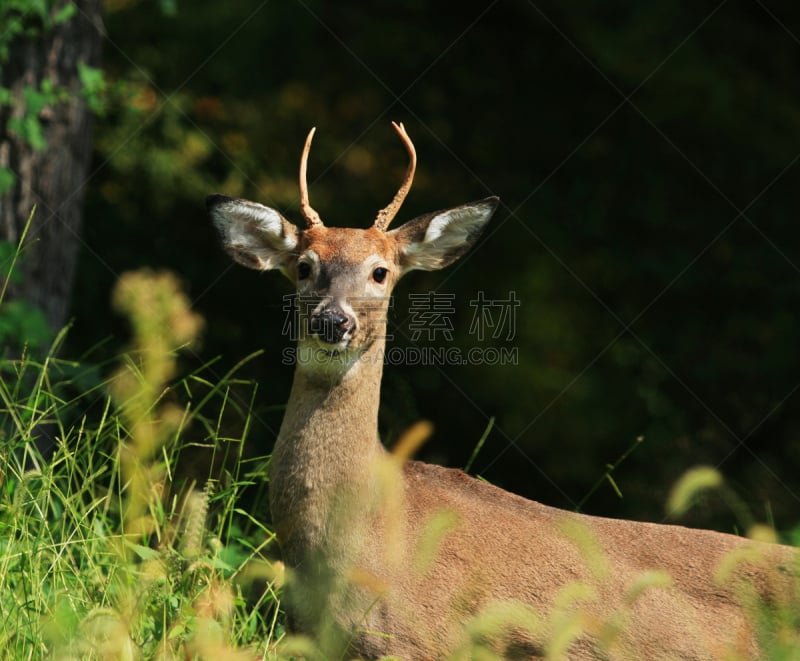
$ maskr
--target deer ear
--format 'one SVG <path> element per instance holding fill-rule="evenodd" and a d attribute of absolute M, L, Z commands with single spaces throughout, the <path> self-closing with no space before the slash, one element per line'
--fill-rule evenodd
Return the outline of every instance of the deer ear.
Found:
<path fill-rule="evenodd" d="M 219 233 L 222 246 L 235 261 L 249 268 L 260 270 L 278 269 L 284 272 L 296 249 L 299 236 L 298 228 L 273 209 L 251 201 L 216 194 L 207 196 L 207 210 Z"/>
<path fill-rule="evenodd" d="M 446 210 L 430 213 L 407 222 L 398 228 L 387 233 L 390 237 L 394 237 L 400 248 L 400 263 L 404 273 L 413 270 L 436 270 L 448 266 L 468 251 L 478 238 L 497 207 L 500 198 L 490 197 L 482 200 Z"/>

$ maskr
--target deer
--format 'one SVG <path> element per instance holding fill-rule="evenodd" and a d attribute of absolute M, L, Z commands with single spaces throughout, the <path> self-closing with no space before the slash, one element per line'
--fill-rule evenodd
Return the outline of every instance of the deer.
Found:
<path fill-rule="evenodd" d="M 269 495 L 271 518 L 288 574 L 285 601 L 292 630 L 328 643 L 326 658 L 469 659 L 473 658 L 695 660 L 760 658 L 775 631 L 762 631 L 761 607 L 798 613 L 798 552 L 792 547 L 748 540 L 735 535 L 680 526 L 596 517 L 554 508 L 505 491 L 455 469 L 424 463 L 386 451 L 379 438 L 378 417 L 389 299 L 397 282 L 410 271 L 443 269 L 474 246 L 499 204 L 497 196 L 422 215 L 389 230 L 413 183 L 417 152 L 403 125 L 391 122 L 408 153 L 409 165 L 399 190 L 368 229 L 327 226 L 308 201 L 307 164 L 315 128 L 308 133 L 300 161 L 300 210 L 307 226 L 299 228 L 274 209 L 252 201 L 215 194 L 207 196 L 208 211 L 225 250 L 236 263 L 260 271 L 279 270 L 297 290 L 299 318 L 295 374 L 270 462 Z"/>

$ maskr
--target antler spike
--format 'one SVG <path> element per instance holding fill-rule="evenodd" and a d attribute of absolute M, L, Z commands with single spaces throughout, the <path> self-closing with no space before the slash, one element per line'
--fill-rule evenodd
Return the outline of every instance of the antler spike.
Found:
<path fill-rule="evenodd" d="M 412 185 L 416 166 L 416 153 L 413 144 L 402 123 L 398 123 L 392 122 L 392 126 L 403 141 L 409 155 L 409 165 L 403 182 L 390 204 L 378 213 L 373 226 L 381 231 L 385 231 L 390 223 L 396 215 L 404 201 Z"/>
<path fill-rule="evenodd" d="M 308 158 L 312 141 L 316 129 L 314 126 L 310 131 L 307 137 L 301 158 L 299 179 L 301 212 L 307 223 L 309 228 L 317 226 L 325 226 L 319 215 L 311 206 L 309 200 L 307 180 L 307 166 Z"/>

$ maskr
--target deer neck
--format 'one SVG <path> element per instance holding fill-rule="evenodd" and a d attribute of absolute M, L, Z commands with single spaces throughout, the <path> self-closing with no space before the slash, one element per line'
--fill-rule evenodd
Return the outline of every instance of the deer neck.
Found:
<path fill-rule="evenodd" d="M 270 487 L 270 503 L 273 520 L 283 552 L 291 563 L 300 562 L 311 553 L 327 556 L 351 554 L 359 544 L 355 537 L 368 526 L 375 502 L 376 478 L 375 463 L 386 454 L 378 438 L 377 424 L 382 370 L 383 342 L 378 340 L 342 373 L 320 372 L 298 362 L 284 418 L 272 456 Z"/>

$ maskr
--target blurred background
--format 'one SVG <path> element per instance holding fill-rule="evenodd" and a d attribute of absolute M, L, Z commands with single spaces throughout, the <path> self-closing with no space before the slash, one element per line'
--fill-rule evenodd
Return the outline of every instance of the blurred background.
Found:
<path fill-rule="evenodd" d="M 717 467 L 756 517 L 786 529 L 800 522 L 800 229 L 795 208 L 800 170 L 800 5 L 772 0 L 629 1 L 511 0 L 449 2 L 312 0 L 210 2 L 78 1 L 76 18 L 100 17 L 106 37 L 82 88 L 95 121 L 90 162 L 81 181 L 82 224 L 70 234 L 77 247 L 76 271 L 64 318 L 73 322 L 63 354 L 102 364 L 123 346 L 128 331 L 109 306 L 110 290 L 121 272 L 144 266 L 175 271 L 185 283 L 196 309 L 208 320 L 202 349 L 187 360 L 187 370 L 219 356 L 211 371 L 222 375 L 250 352 L 265 349 L 239 375 L 259 382 L 258 405 L 249 440 L 251 454 L 267 453 L 277 433 L 293 370 L 282 358 L 291 341 L 285 332 L 287 283 L 279 274 L 251 272 L 228 261 L 205 214 L 205 194 L 219 192 L 267 203 L 298 223 L 297 169 L 308 128 L 318 127 L 308 169 L 312 203 L 328 224 L 366 228 L 394 195 L 408 162 L 389 121 L 403 121 L 418 150 L 416 182 L 395 224 L 429 211 L 497 194 L 502 204 L 477 248 L 446 272 L 412 274 L 397 287 L 390 323 L 394 346 L 507 349 L 511 364 L 391 365 L 385 370 L 381 426 L 387 444 L 417 419 L 432 420 L 436 431 L 422 452 L 424 459 L 464 467 L 493 417 L 495 422 L 469 470 L 507 489 L 551 505 L 600 515 L 662 521 L 668 489 L 686 470 L 701 463 Z M 683 522 L 733 531 L 743 523 L 722 499 L 710 495 Z M 412 293 L 426 293 L 441 304 L 439 333 L 416 333 Z M 509 314 L 478 334 L 479 299 L 495 303 L 486 314 Z"/>

